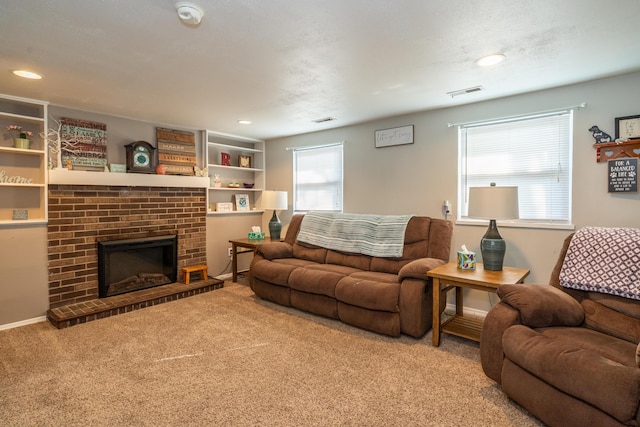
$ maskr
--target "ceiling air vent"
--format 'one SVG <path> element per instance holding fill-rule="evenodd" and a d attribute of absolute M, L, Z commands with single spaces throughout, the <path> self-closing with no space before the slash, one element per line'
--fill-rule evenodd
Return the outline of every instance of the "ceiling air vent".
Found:
<path fill-rule="evenodd" d="M 317 123 L 322 123 L 332 121 L 336 119 L 332 117 L 323 117 L 325 118 L 315 119 L 317 120 L 312 120 L 312 122 Z"/>
<path fill-rule="evenodd" d="M 481 86 L 474 86 L 476 87 L 472 87 L 464 89 L 448 92 L 447 91 L 447 95 L 450 95 L 452 98 L 457 96 L 464 95 L 484 90 L 485 89 Z"/>

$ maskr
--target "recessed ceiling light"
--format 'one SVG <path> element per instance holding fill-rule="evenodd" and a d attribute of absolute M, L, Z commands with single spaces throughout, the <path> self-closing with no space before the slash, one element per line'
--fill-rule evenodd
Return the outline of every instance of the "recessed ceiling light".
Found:
<path fill-rule="evenodd" d="M 37 73 L 31 71 L 23 70 L 12 70 L 13 74 L 24 78 L 33 79 L 42 79 L 43 76 Z"/>
<path fill-rule="evenodd" d="M 506 58 L 504 54 L 498 54 L 493 54 L 489 55 L 479 58 L 476 62 L 477 65 L 482 67 L 486 67 L 495 65 L 505 60 L 505 58 Z"/>
<path fill-rule="evenodd" d="M 247 125 L 252 124 L 252 121 L 248 120 L 237 120 L 237 123 L 240 124 Z"/>

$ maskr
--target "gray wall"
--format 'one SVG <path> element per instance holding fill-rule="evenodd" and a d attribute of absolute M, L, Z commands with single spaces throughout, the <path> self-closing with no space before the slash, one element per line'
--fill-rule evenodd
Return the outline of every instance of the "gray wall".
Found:
<path fill-rule="evenodd" d="M 357 125 L 268 141 L 266 145 L 267 188 L 287 189 L 292 194 L 292 153 L 285 148 L 330 143 L 344 140 L 344 211 L 354 213 L 400 214 L 410 213 L 442 218 L 441 207 L 443 200 L 452 202 L 452 219 L 457 212 L 457 129 L 446 124 L 488 119 L 573 106 L 587 101 L 587 108 L 574 112 L 573 194 L 573 224 L 578 228 L 589 225 L 598 226 L 640 227 L 640 206 L 638 193 L 608 194 L 606 163 L 596 163 L 596 151 L 593 147 L 594 140 L 587 129 L 595 124 L 614 136 L 614 117 L 640 114 L 640 72 L 627 75 L 496 100 L 382 119 Z M 508 245 L 504 264 L 532 270 L 526 283 L 546 283 L 563 240 L 573 230 L 563 229 L 514 228 L 502 227 L 501 232 Z M 415 144 L 375 149 L 373 139 L 375 130 L 410 125 L 415 125 Z M 454 229 L 451 259 L 455 259 L 455 253 L 462 244 L 479 253 L 479 243 L 487 225 L 479 226 L 457 224 Z M 485 312 L 496 300 L 496 296 L 470 290 L 465 295 L 465 306 Z M 290 211 L 280 216 L 285 224 L 292 217 Z"/>
<path fill-rule="evenodd" d="M 454 217 L 457 209 L 457 133 L 455 128 L 448 128 L 447 123 L 479 120 L 571 106 L 586 101 L 589 106 L 575 113 L 573 222 L 578 228 L 586 225 L 639 227 L 639 194 L 613 195 L 607 193 L 606 163 L 596 164 L 593 139 L 587 129 L 595 123 L 613 135 L 615 117 L 640 114 L 640 72 L 628 75 L 497 100 L 383 119 L 363 124 L 269 141 L 266 145 L 267 188 L 292 191 L 292 153 L 285 148 L 345 141 L 345 212 L 393 214 L 406 213 L 442 217 L 440 207 L 444 199 L 451 200 Z M 0 229 L 0 326 L 43 316 L 48 308 L 46 241 L 46 226 Z M 548 278 L 563 239 L 571 231 L 564 229 L 501 228 L 501 232 L 508 245 L 505 264 L 530 269 L 529 283 L 544 283 Z M 271 212 L 261 215 L 207 217 L 207 256 L 210 274 L 228 272 L 226 251 L 229 239 L 245 236 L 250 227 L 260 222 L 266 231 Z M 124 144 L 137 140 L 155 141 L 154 124 L 51 106 L 50 113 L 56 118 L 64 116 L 107 123 L 110 162 L 124 163 Z M 377 149 L 373 143 L 374 130 L 415 124 L 415 144 Z M 479 242 L 487 226 L 455 225 L 451 256 L 463 242 L 472 250 L 479 251 Z M 480 292 L 468 292 L 464 306 L 485 312 L 497 298 Z M 280 215 L 285 227 L 292 214 L 290 210 Z M 240 267 L 247 268 L 249 256 L 244 254 Z M 178 130 L 177 125 L 164 125 Z"/>

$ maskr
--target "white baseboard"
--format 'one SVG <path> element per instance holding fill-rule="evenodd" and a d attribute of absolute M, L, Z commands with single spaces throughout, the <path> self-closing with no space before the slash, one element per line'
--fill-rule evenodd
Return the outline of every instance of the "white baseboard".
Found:
<path fill-rule="evenodd" d="M 12 323 L 1 325 L 0 326 L 0 330 L 5 330 L 14 328 L 24 326 L 31 324 L 42 322 L 47 320 L 46 316 L 42 316 L 36 318 L 28 319 Z"/>
<path fill-rule="evenodd" d="M 465 315 L 468 315 L 472 317 L 475 317 L 484 319 L 486 316 L 488 312 L 487 311 L 470 308 L 468 307 L 464 307 L 464 311 Z M 455 304 L 447 304 L 445 308 L 446 312 L 449 313 L 454 314 L 456 310 L 456 308 Z"/>

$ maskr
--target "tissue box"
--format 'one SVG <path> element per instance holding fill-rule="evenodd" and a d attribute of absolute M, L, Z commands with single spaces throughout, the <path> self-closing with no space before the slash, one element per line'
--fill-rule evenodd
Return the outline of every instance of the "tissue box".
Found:
<path fill-rule="evenodd" d="M 248 235 L 248 239 L 251 240 L 261 240 L 265 238 L 265 232 L 249 232 Z"/>
<path fill-rule="evenodd" d="M 457 255 L 457 265 L 458 269 L 467 270 L 475 270 L 476 266 L 476 256 L 475 252 L 467 252 L 467 253 L 458 250 Z"/>

